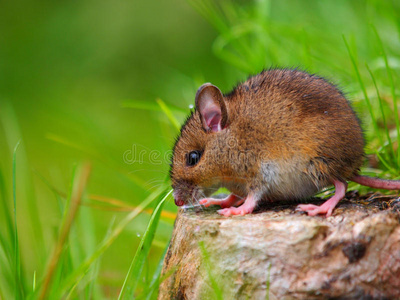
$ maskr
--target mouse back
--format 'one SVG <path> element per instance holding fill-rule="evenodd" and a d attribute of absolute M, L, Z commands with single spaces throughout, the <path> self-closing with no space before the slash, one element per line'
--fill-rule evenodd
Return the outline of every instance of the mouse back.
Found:
<path fill-rule="evenodd" d="M 355 175 L 362 163 L 364 156 L 364 140 L 360 122 L 347 99 L 337 87 L 321 77 L 297 70 L 272 69 L 251 77 L 246 81 L 238 86 L 230 93 L 226 95 L 227 101 L 236 111 L 240 112 L 240 118 L 236 118 L 238 131 L 244 131 L 242 136 L 255 144 L 259 144 L 257 151 L 268 149 L 270 153 L 268 158 L 272 160 L 288 160 L 292 157 L 302 157 L 310 162 L 311 166 L 317 164 L 326 169 L 326 176 L 346 180 Z M 259 143 L 260 137 L 264 141 Z"/>

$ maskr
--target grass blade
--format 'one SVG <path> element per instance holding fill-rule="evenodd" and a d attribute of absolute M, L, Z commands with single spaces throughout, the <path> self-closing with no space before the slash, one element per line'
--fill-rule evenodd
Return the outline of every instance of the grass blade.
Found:
<path fill-rule="evenodd" d="M 16 280 L 16 276 L 17 272 L 15 266 L 16 257 L 15 236 L 18 236 L 18 232 L 15 232 L 15 214 L 13 215 L 14 209 L 10 209 L 7 195 L 5 179 L 0 168 L 0 201 L 3 205 L 1 210 L 4 215 L 2 220 L 6 222 L 1 226 L 4 226 L 5 232 L 0 232 L 0 278 L 4 279 L 0 283 L 0 299 L 6 299 L 13 297 L 17 299 L 22 297 L 22 295 L 18 294 L 17 286 L 18 280 Z M 19 250 L 19 245 L 17 249 Z"/>
<path fill-rule="evenodd" d="M 20 234 L 20 239 L 23 243 L 26 237 L 34 235 L 34 238 L 30 247 L 31 251 L 35 252 L 36 257 L 40 260 L 40 264 L 44 262 L 44 252 L 40 249 L 44 244 L 43 230 L 41 221 L 39 217 L 39 204 L 36 198 L 33 183 L 29 176 L 29 165 L 28 154 L 26 148 L 26 144 L 21 142 L 18 148 L 19 173 L 18 177 L 19 185 L 18 191 L 20 195 L 20 199 L 19 202 L 21 207 L 27 207 L 28 214 L 23 216 L 26 221 L 22 223 L 26 224 L 29 221 L 29 232 L 24 232 L 24 238 Z M 23 121 L 18 119 L 17 112 L 14 107 L 12 101 L 1 98 L 0 101 L 0 126 L 6 129 L 4 132 L 5 141 L 2 141 L 1 145 L 4 150 L 8 147 L 11 154 L 11 156 L 18 141 L 23 134 L 20 125 Z M 23 288 L 27 291 L 30 290 L 26 281 Z M 0 138 L 4 136 L 1 133 Z M 19 225 L 23 226 L 23 229 L 25 225 Z M 6 159 L 5 157 L 1 159 Z"/>
<path fill-rule="evenodd" d="M 397 100 L 394 81 L 393 78 L 391 69 L 389 65 L 388 59 L 381 39 L 378 32 L 375 27 L 371 25 L 376 36 L 378 41 L 379 46 L 382 52 L 382 56 L 383 56 L 387 73 L 390 82 L 392 98 L 394 110 L 394 114 L 396 126 L 397 140 L 399 146 L 400 144 L 400 123 L 397 104 Z M 397 160 L 397 166 L 400 166 L 400 147 L 398 147 Z"/>
<path fill-rule="evenodd" d="M 84 206 L 81 211 L 80 215 L 78 219 L 80 227 L 85 229 L 81 232 L 77 233 L 78 237 L 75 241 L 76 245 L 75 244 L 76 249 L 80 243 L 82 252 L 81 257 L 79 257 L 79 261 L 83 261 L 87 257 L 96 249 L 97 243 L 96 238 L 96 233 L 93 214 L 93 210 Z M 100 263 L 100 260 L 93 263 L 93 266 L 88 274 L 88 281 L 83 285 L 85 288 L 85 294 L 87 299 L 93 299 L 93 295 L 100 295 L 101 293 L 97 280 Z"/>
<path fill-rule="evenodd" d="M 71 299 L 76 288 L 83 278 L 83 275 L 80 279 L 79 277 L 78 279 L 74 284 L 73 282 L 72 286 L 65 297 L 65 299 Z M 112 233 L 112 229 L 114 225 L 115 221 L 115 216 L 114 216 L 108 226 L 105 237 L 104 239 L 106 240 Z M 100 262 L 101 261 L 97 260 L 93 262 L 93 269 L 92 267 L 93 272 L 97 272 Z M 95 280 L 86 279 L 89 281 L 93 281 Z"/>
<path fill-rule="evenodd" d="M 36 272 L 35 270 L 33 276 L 32 291 L 35 292 L 36 288 Z"/>
<path fill-rule="evenodd" d="M 74 272 L 67 277 L 62 284 L 61 289 L 62 294 L 66 293 L 69 289 L 84 277 L 93 263 L 114 241 L 118 237 L 128 224 L 142 212 L 161 194 L 167 190 L 167 186 L 162 186 L 152 193 L 133 211 L 126 216 L 117 226 L 110 235 L 107 235 L 90 257 L 87 258 L 81 265 L 76 268 Z"/>
<path fill-rule="evenodd" d="M 217 30 L 222 33 L 230 31 L 229 30 L 229 26 L 226 24 L 224 15 L 220 12 L 213 1 L 207 0 L 187 0 L 187 2 L 191 5 Z"/>
<path fill-rule="evenodd" d="M 0 299 L 18 298 L 15 295 L 15 286 L 16 280 L 15 282 L 14 267 L 14 259 L 11 248 L 12 248 L 13 241 L 9 239 L 4 238 L 0 231 L 0 278 L 2 279 L 0 282 Z"/>
<path fill-rule="evenodd" d="M 128 108 L 139 109 L 153 111 L 162 111 L 161 107 L 159 106 L 157 102 L 149 101 L 128 100 L 121 103 L 121 107 Z M 178 112 L 186 114 L 188 113 L 188 110 L 171 104 L 167 104 L 171 111 L 173 111 Z"/>
<path fill-rule="evenodd" d="M 151 246 L 160 217 L 163 205 L 166 200 L 171 194 L 173 190 L 170 190 L 163 198 L 158 204 L 153 213 L 150 220 L 147 228 L 142 238 L 140 243 L 127 274 L 119 295 L 118 300 L 123 299 L 133 299 L 136 288 L 141 275 L 147 257 L 150 250 Z"/>
<path fill-rule="evenodd" d="M 65 243 L 67 239 L 71 229 L 72 224 L 75 218 L 80 205 L 83 194 L 88 181 L 89 176 L 91 168 L 89 164 L 85 164 L 81 169 L 80 174 L 76 178 L 68 210 L 64 213 L 57 242 L 49 263 L 44 280 L 39 299 L 45 299 L 47 295 L 53 275 L 59 263 L 61 254 Z"/>
<path fill-rule="evenodd" d="M 384 157 L 382 157 L 381 153 L 377 150 L 376 149 L 375 153 L 377 156 L 379 160 L 387 169 L 389 171 L 393 174 L 396 174 L 397 176 L 398 172 L 394 169 L 392 168 L 388 162 L 387 163 Z"/>
<path fill-rule="evenodd" d="M 98 205 L 90 203 L 83 204 L 89 207 L 110 211 L 132 211 L 138 207 L 124 202 L 118 199 L 106 197 L 104 196 L 91 194 L 87 197 L 91 202 L 98 203 Z M 167 211 L 163 210 L 161 213 L 161 218 L 167 221 L 172 222 L 176 219 L 176 212 Z M 150 215 L 155 211 L 151 208 L 147 208 L 144 212 Z"/>
<path fill-rule="evenodd" d="M 381 145 L 383 145 L 383 141 L 381 135 L 380 135 L 376 117 L 375 117 L 371 103 L 369 98 L 364 84 L 361 78 L 361 76 L 354 57 L 352 53 L 351 52 L 349 45 L 344 35 L 342 35 L 342 37 L 349 55 L 351 61 L 356 74 L 356 76 L 360 85 L 360 87 L 363 93 L 369 112 L 371 116 L 372 122 L 374 129 L 375 133 L 379 139 Z"/>
<path fill-rule="evenodd" d="M 11 255 L 12 251 L 10 247 L 13 247 L 14 243 L 12 241 L 14 238 L 14 226 L 12 214 L 9 207 L 7 199 L 7 194 L 5 180 L 4 176 L 0 168 L 0 202 L 3 205 L 1 210 L 2 210 L 4 214 L 5 224 L 7 231 L 8 235 L 4 238 L 4 240 L 9 242 L 3 244 L 4 249 L 7 254 L 7 255 Z"/>
<path fill-rule="evenodd" d="M 367 64 L 366 63 L 366 67 L 369 72 L 376 90 L 378 100 L 381 113 L 384 127 L 385 129 L 386 136 L 392 156 L 396 166 L 397 166 L 398 169 L 398 165 L 396 159 L 395 152 L 391 139 L 388 127 L 387 126 L 386 118 L 384 113 L 383 106 L 383 102 L 380 96 L 379 90 L 377 86 L 375 78 L 372 72 Z M 381 146 L 384 147 L 384 145 Z"/>
<path fill-rule="evenodd" d="M 167 244 L 164 251 L 162 255 L 155 271 L 153 275 L 153 277 L 149 287 L 145 292 L 146 292 L 145 295 L 147 295 L 146 300 L 151 300 L 154 293 L 158 288 L 160 284 L 160 277 L 164 261 L 164 259 L 167 253 L 169 246 L 170 243 L 167 243 Z"/>
<path fill-rule="evenodd" d="M 258 1 L 252 7 L 238 6 L 231 1 L 191 0 L 186 0 L 218 31 L 219 35 L 214 42 L 212 50 L 216 56 L 234 66 L 238 69 L 247 73 L 253 73 L 257 70 L 264 68 L 266 63 L 270 62 L 271 54 L 268 49 L 270 38 L 269 27 L 271 6 L 269 1 L 264 0 Z"/>
<path fill-rule="evenodd" d="M 21 276 L 21 272 L 20 253 L 18 237 L 17 213 L 16 187 L 16 156 L 17 150 L 20 144 L 20 141 L 18 141 L 14 149 L 13 155 L 12 170 L 12 177 L 13 195 L 14 211 L 13 209 L 14 217 L 14 252 L 13 250 L 14 256 L 14 261 L 15 283 L 15 289 L 16 295 L 15 295 L 17 299 L 24 299 L 24 291 L 23 284 Z"/>
<path fill-rule="evenodd" d="M 170 109 L 161 99 L 157 99 L 156 101 L 158 105 L 159 105 L 161 109 L 170 121 L 173 126 L 179 131 L 181 126 L 180 125 L 179 121 L 177 120 L 173 114 Z"/>

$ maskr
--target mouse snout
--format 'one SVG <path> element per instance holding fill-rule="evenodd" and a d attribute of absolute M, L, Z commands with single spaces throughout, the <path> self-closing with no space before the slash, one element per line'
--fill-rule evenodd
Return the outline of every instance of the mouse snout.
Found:
<path fill-rule="evenodd" d="M 184 204 L 184 199 L 183 201 L 182 197 L 177 190 L 174 190 L 173 195 L 174 200 L 176 205 L 179 206 L 183 206 Z"/>
<path fill-rule="evenodd" d="M 199 193 L 198 187 L 189 182 L 183 180 L 178 183 L 172 185 L 173 191 L 173 197 L 176 205 L 178 206 L 182 206 L 190 204 L 192 206 L 194 202 L 193 203 L 193 199 L 196 199 L 196 195 Z"/>
<path fill-rule="evenodd" d="M 179 206 L 183 206 L 184 205 L 184 201 L 178 197 L 173 199 L 176 201 L 175 202 L 176 205 Z"/>

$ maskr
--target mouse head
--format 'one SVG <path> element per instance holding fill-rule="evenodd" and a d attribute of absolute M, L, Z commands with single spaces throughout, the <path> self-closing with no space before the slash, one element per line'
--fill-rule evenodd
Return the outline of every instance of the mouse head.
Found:
<path fill-rule="evenodd" d="M 197 90 L 195 101 L 195 111 L 190 115 L 181 129 L 181 133 L 177 140 L 174 148 L 170 173 L 174 193 L 175 203 L 179 206 L 186 204 L 192 204 L 192 199 L 198 200 L 202 197 L 207 196 L 219 186 L 224 171 L 221 165 L 221 149 L 228 122 L 228 113 L 225 100 L 220 90 L 215 86 L 209 83 L 205 83 Z"/>

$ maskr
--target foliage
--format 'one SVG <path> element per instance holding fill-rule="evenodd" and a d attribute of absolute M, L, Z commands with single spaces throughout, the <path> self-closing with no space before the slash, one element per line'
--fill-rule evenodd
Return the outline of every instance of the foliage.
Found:
<path fill-rule="evenodd" d="M 161 262 L 171 235 L 176 209 L 170 197 L 164 198 L 170 189 L 167 175 L 170 151 L 180 126 L 190 109 L 197 87 L 205 81 L 210 81 L 228 91 L 240 80 L 271 66 L 297 67 L 320 74 L 343 88 L 363 122 L 367 144 L 367 160 L 361 173 L 391 178 L 399 178 L 400 157 L 399 136 L 400 126 L 398 112 L 400 57 L 400 4 L 396 1 L 359 0 L 355 1 L 241 0 L 176 0 L 165 2 L 132 1 L 66 2 L 6 1 L 0 4 L 0 191 L 0 299 L 43 298 L 114 299 L 128 289 L 139 298 L 154 299 L 160 280 Z M 223 296 L 214 274 L 208 272 L 216 296 Z M 90 177 L 86 165 L 82 161 L 91 161 Z"/>

